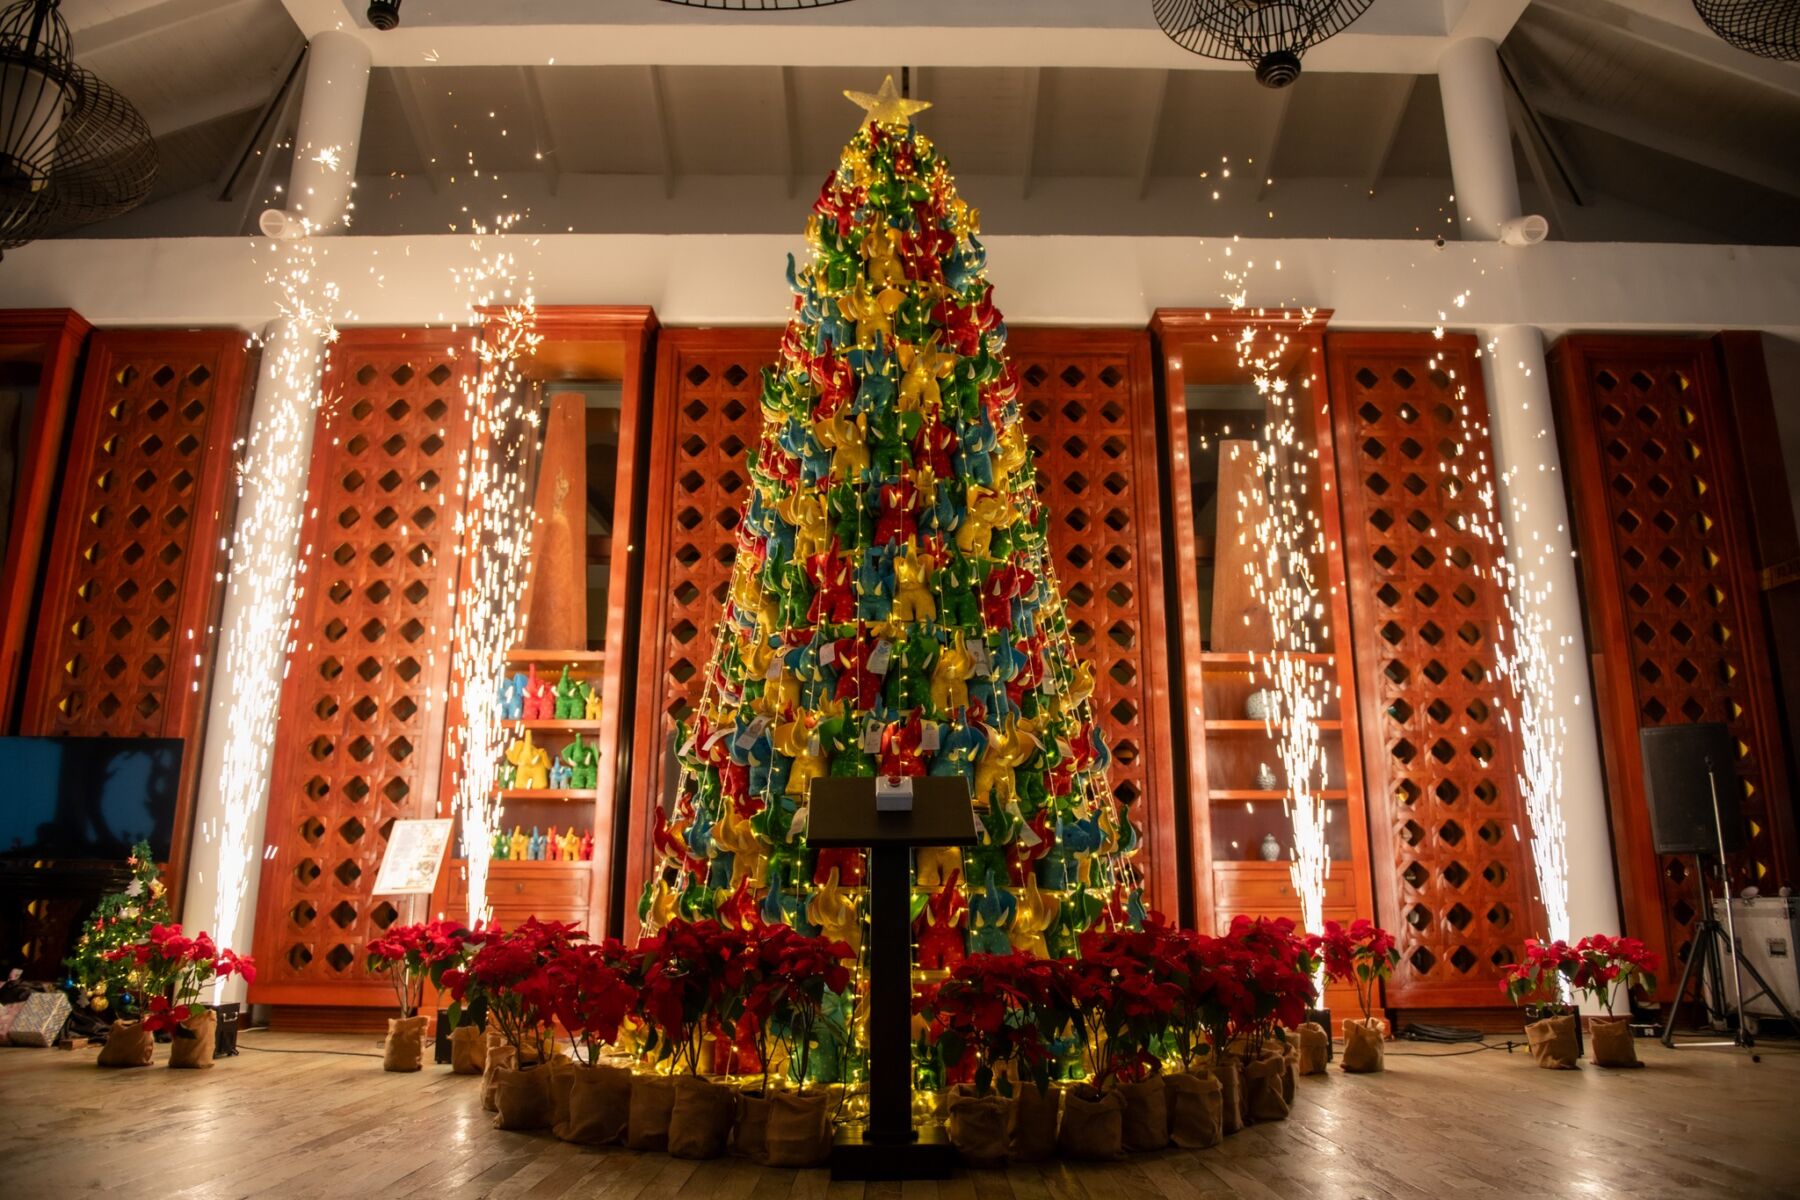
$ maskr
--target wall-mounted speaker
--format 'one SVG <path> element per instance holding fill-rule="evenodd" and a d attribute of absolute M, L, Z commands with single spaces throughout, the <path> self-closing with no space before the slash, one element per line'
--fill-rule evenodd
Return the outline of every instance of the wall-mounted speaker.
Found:
<path fill-rule="evenodd" d="M 1721 832 L 1726 853 L 1741 849 L 1745 840 L 1739 801 L 1742 785 L 1734 770 L 1736 744 L 1725 724 L 1717 723 L 1657 726 L 1639 731 L 1655 851 L 1666 854 L 1719 853 Z M 1713 823 L 1716 787 L 1718 827 Z"/>

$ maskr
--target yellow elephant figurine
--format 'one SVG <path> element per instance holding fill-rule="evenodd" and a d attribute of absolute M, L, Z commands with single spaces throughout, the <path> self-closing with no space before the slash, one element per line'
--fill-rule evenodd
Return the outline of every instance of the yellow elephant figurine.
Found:
<path fill-rule="evenodd" d="M 809 794 L 811 781 L 826 774 L 827 765 L 814 740 L 812 728 L 804 718 L 798 717 L 792 721 L 777 724 L 771 732 L 771 742 L 776 750 L 792 759 L 785 795 L 797 797 L 803 806 Z"/>
<path fill-rule="evenodd" d="M 902 342 L 897 350 L 903 372 L 899 388 L 898 402 L 901 411 L 925 410 L 934 413 L 941 405 L 941 392 L 938 381 L 947 376 L 958 360 L 954 354 L 938 352 L 929 344 L 921 348 Z"/>
<path fill-rule="evenodd" d="M 869 288 L 904 287 L 908 281 L 899 254 L 898 244 L 892 227 L 882 224 L 870 232 L 861 245 L 862 254 L 868 263 L 866 277 Z"/>
<path fill-rule="evenodd" d="M 544 789 L 548 787 L 550 759 L 546 750 L 535 745 L 529 728 L 521 738 L 512 743 L 505 753 L 506 760 L 514 767 L 513 787 L 517 789 Z"/>
<path fill-rule="evenodd" d="M 530 838 L 522 833 L 522 827 L 516 826 L 508 841 L 510 853 L 509 857 L 513 861 L 519 861 L 526 860 L 529 856 L 529 850 Z"/>
<path fill-rule="evenodd" d="M 1017 912 L 1013 923 L 1007 930 L 1012 949 L 1042 958 L 1050 958 L 1045 933 L 1056 921 L 1060 908 L 1060 901 L 1056 896 L 1042 892 L 1039 888 L 1034 874 L 1029 874 L 1024 887 L 1017 895 Z"/>
<path fill-rule="evenodd" d="M 822 492 L 800 489 L 777 502 L 775 508 L 779 516 L 796 530 L 792 558 L 795 563 L 802 563 L 815 554 L 829 550 L 832 541 L 826 498 Z"/>
<path fill-rule="evenodd" d="M 677 895 L 660 876 L 653 884 L 647 913 L 641 924 L 642 935 L 651 936 L 669 924 L 677 915 Z"/>
<path fill-rule="evenodd" d="M 958 547 L 966 557 L 984 559 L 990 557 L 991 537 L 995 528 L 1007 528 L 1017 519 L 1018 513 L 1005 499 L 993 490 L 977 483 L 969 483 L 965 513 L 955 535 Z"/>
<path fill-rule="evenodd" d="M 877 294 L 861 291 L 845 294 L 839 298 L 838 307 L 845 320 L 856 322 L 856 345 L 863 350 L 875 350 L 893 336 L 892 317 L 905 298 L 904 293 L 893 287 L 887 287 Z"/>
<path fill-rule="evenodd" d="M 870 468 L 871 458 L 867 443 L 866 417 L 860 415 L 848 419 L 842 409 L 816 422 L 815 433 L 822 446 L 831 451 L 831 476 L 840 480 L 857 480 Z M 790 519 L 789 524 L 799 524 Z"/>
<path fill-rule="evenodd" d="M 734 890 L 747 879 L 753 888 L 762 888 L 765 872 L 765 854 L 761 840 L 755 834 L 748 818 L 740 816 L 734 806 L 728 803 L 712 831 L 712 840 L 719 849 L 733 854 L 733 868 L 729 888 Z"/>
<path fill-rule="evenodd" d="M 916 850 L 916 882 L 918 886 L 934 889 L 941 888 L 953 874 L 961 870 L 963 864 L 960 850 L 954 847 L 921 847 Z"/>
<path fill-rule="evenodd" d="M 952 644 L 941 649 L 930 681 L 930 693 L 933 712 L 947 714 L 966 707 L 968 703 L 967 682 L 973 673 L 973 659 L 965 647 L 963 635 L 959 632 Z"/>
<path fill-rule="evenodd" d="M 890 619 L 897 622 L 935 620 L 938 613 L 937 604 L 927 583 L 936 561 L 929 552 L 921 553 L 913 540 L 909 539 L 904 553 L 897 555 L 893 561 L 896 584 Z"/>
<path fill-rule="evenodd" d="M 991 460 L 994 480 L 994 489 L 1003 494 L 1010 492 L 1012 485 L 1012 476 L 1024 466 L 1029 458 L 1029 447 L 1021 427 L 1015 424 L 999 439 L 996 453 Z"/>
<path fill-rule="evenodd" d="M 584 705 L 584 719 L 591 721 L 597 721 L 601 719 L 602 713 L 602 702 L 599 687 L 588 685 L 585 696 Z"/>
<path fill-rule="evenodd" d="M 852 958 L 859 954 L 862 938 L 862 928 L 856 900 L 842 892 L 839 881 L 840 871 L 835 867 L 830 870 L 827 882 L 816 890 L 807 907 L 807 919 L 821 928 L 822 935 L 829 941 L 842 941 L 849 945 Z"/>
<path fill-rule="evenodd" d="M 740 555 L 733 577 L 731 588 L 731 598 L 740 609 L 754 615 L 759 631 L 773 632 L 779 628 L 779 619 L 776 603 L 761 586 L 749 557 Z"/>
<path fill-rule="evenodd" d="M 1014 717 L 1009 717 L 1000 729 L 986 729 L 986 747 L 977 762 L 973 796 L 974 807 L 984 810 L 990 803 L 1003 808 L 1016 796 L 1014 770 L 1030 758 L 1036 749 L 1036 738 L 1029 728 Z"/>

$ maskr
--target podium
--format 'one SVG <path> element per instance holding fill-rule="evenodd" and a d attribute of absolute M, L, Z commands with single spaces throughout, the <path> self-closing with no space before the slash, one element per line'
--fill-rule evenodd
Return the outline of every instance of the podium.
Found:
<path fill-rule="evenodd" d="M 952 1147 L 938 1135 L 919 1136 L 912 1124 L 912 1101 L 910 849 L 920 846 L 976 845 L 978 834 L 967 781 L 960 777 L 912 777 L 899 789 L 878 778 L 817 778 L 810 785 L 806 839 L 814 846 L 869 849 L 869 1115 L 863 1132 L 840 1131 L 830 1162 L 833 1179 L 890 1180 L 948 1178 L 956 1159 Z"/>

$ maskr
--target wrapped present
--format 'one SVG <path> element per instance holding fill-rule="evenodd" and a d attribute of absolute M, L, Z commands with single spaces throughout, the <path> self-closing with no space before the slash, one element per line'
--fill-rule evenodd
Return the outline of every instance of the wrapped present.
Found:
<path fill-rule="evenodd" d="M 8 1036 L 11 1045 L 46 1047 L 54 1045 L 60 1036 L 70 1016 L 71 1008 L 68 998 L 60 992 L 40 992 L 29 996 L 15 1016 Z"/>
<path fill-rule="evenodd" d="M 24 1006 L 23 1002 L 0 1004 L 0 1044 L 4 1044 L 8 1039 L 10 1031 L 17 1016 Z"/>

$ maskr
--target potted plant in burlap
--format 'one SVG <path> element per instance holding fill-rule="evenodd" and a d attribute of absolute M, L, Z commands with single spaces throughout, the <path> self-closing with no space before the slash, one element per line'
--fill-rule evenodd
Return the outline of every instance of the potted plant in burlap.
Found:
<path fill-rule="evenodd" d="M 1524 1006 L 1528 1020 L 1525 1030 L 1529 1052 L 1536 1065 L 1545 1069 L 1577 1069 L 1581 1051 L 1579 1013 L 1568 1001 L 1569 985 L 1579 963 L 1575 951 L 1560 939 L 1549 943 L 1526 939 L 1523 960 L 1505 967 L 1501 989 L 1513 1002 Z"/>
<path fill-rule="evenodd" d="M 104 956 L 109 962 L 125 965 L 149 999 L 142 1028 L 149 1034 L 167 1033 L 171 1042 L 170 1068 L 203 1069 L 213 1067 L 217 1025 L 215 1011 L 200 1002 L 204 989 L 215 980 L 237 975 L 249 982 L 255 980 L 254 960 L 227 949 L 220 950 L 205 931 L 188 938 L 179 924 L 154 925 L 144 941 L 108 950 Z"/>
<path fill-rule="evenodd" d="M 1615 1000 L 1637 988 L 1653 991 L 1656 985 L 1655 971 L 1660 968 L 1660 958 L 1639 939 L 1595 934 L 1584 938 L 1572 950 L 1576 963 L 1570 982 L 1576 990 L 1594 998 L 1606 1011 L 1605 1015 L 1590 1017 L 1587 1029 L 1591 1060 L 1595 1065 L 1613 1068 L 1636 1068 L 1644 1065 L 1636 1055 L 1629 1015 L 1615 1016 L 1613 1011 Z"/>
<path fill-rule="evenodd" d="M 1026 1091 L 1033 1092 L 1030 1124 L 1019 1131 L 1022 1156 L 1046 1151 L 1042 1113 L 1049 1112 L 1048 1139 L 1055 1137 L 1055 1095 L 1051 1086 L 1052 1053 L 1048 1040 L 1057 1030 L 1042 1027 L 1056 994 L 1066 991 L 1058 979 L 1058 963 L 1016 951 L 1009 954 L 973 954 L 958 963 L 946 980 L 924 986 L 915 997 L 915 1008 L 926 1024 L 923 1041 L 941 1057 L 948 1075 L 970 1074 L 973 1082 L 954 1084 L 947 1099 L 949 1139 L 965 1160 L 974 1165 L 995 1166 L 1007 1159 L 1014 1130 L 1014 1108 Z"/>
<path fill-rule="evenodd" d="M 1370 1073 L 1383 1071 L 1385 1024 L 1373 1015 L 1380 988 L 1391 975 L 1400 958 L 1393 936 L 1364 918 L 1357 918 L 1347 929 L 1335 921 L 1327 921 L 1321 943 L 1327 980 L 1353 983 L 1362 1015 L 1362 1020 L 1346 1019 L 1344 1024 L 1345 1048 L 1339 1065 L 1348 1073 Z"/>
<path fill-rule="evenodd" d="M 562 1140 L 585 1145 L 605 1145 L 624 1141 L 629 1112 L 631 1069 L 626 1063 L 601 1064 L 602 1054 L 617 1041 L 622 1025 L 637 1005 L 637 993 L 629 979 L 628 954 L 618 940 L 608 939 L 600 943 L 572 943 L 542 967 L 548 1013 L 569 1037 L 571 1064 L 565 1069 L 551 1068 L 552 1130 Z"/>
<path fill-rule="evenodd" d="M 1163 930 L 1153 970 L 1176 986 L 1176 1000 L 1169 1017 L 1165 1056 L 1170 1062 L 1163 1074 L 1170 1143 L 1182 1149 L 1204 1149 L 1217 1144 L 1223 1137 L 1223 1088 L 1213 1069 L 1215 1058 L 1209 1038 L 1210 1029 L 1223 1029 L 1229 1020 L 1221 1002 L 1212 952 L 1218 941 L 1190 930 Z"/>
<path fill-rule="evenodd" d="M 1229 1051 L 1241 1060 L 1243 1117 L 1246 1122 L 1282 1120 L 1288 1116 L 1294 1096 L 1295 1058 L 1288 1053 L 1287 1031 L 1297 1028 L 1318 997 L 1314 977 L 1317 967 L 1313 946 L 1289 918 L 1235 916 L 1225 936 L 1220 975 L 1242 994 L 1228 1008 L 1232 1015 Z"/>
<path fill-rule="evenodd" d="M 1124 1150 L 1152 1150 L 1168 1144 L 1167 1108 L 1159 1057 L 1152 1051 L 1166 1039 L 1170 1018 L 1181 998 L 1177 986 L 1154 970 L 1159 931 L 1092 928 L 1079 937 L 1079 955 L 1068 966 L 1075 1024 L 1083 1049 L 1088 1081 L 1066 1092 L 1058 1145 L 1068 1156 L 1101 1159 L 1118 1157 Z"/>
<path fill-rule="evenodd" d="M 835 1028 L 827 1012 L 829 996 L 842 996 L 850 986 L 849 964 L 856 954 L 846 942 L 804 935 L 785 923 L 755 928 L 745 957 L 746 984 L 739 1026 L 751 1040 L 762 1071 L 761 1086 L 741 1092 L 738 1098 L 736 1141 L 739 1152 L 772 1166 L 796 1167 L 821 1165 L 829 1156 L 832 1134 L 830 1095 L 825 1087 L 808 1088 L 812 1049 L 824 1032 L 841 1040 L 847 1031 Z M 775 1063 L 785 1062 L 795 1088 L 770 1086 Z"/>
<path fill-rule="evenodd" d="M 371 974 L 386 976 L 394 990 L 401 1016 L 389 1020 L 383 1058 L 384 1071 L 408 1072 L 421 1070 L 423 1038 L 427 1018 L 420 1013 L 426 980 L 439 987 L 446 972 L 464 963 L 470 932 L 458 922 L 434 920 L 427 923 L 393 926 L 365 947 L 366 967 Z"/>

